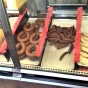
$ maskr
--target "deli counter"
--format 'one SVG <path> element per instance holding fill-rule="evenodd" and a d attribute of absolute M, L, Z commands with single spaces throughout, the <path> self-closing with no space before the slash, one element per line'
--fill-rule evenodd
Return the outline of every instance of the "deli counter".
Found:
<path fill-rule="evenodd" d="M 28 0 L 24 0 L 25 2 L 20 8 L 16 9 L 10 7 L 7 2 L 7 8 L 5 5 L 3 0 L 0 0 L 0 52 L 0 77 L 1 79 L 5 79 L 21 81 L 37 83 L 64 87 L 77 88 L 88 88 L 88 82 L 87 84 L 88 78 L 88 48 L 88 32 L 87 28 L 88 22 L 88 0 Z M 15 11 L 19 11 L 17 12 L 15 14 Z"/>

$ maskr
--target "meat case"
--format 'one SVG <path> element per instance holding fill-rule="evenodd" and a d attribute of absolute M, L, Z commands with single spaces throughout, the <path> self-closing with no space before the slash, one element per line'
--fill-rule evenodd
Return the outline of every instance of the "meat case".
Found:
<path fill-rule="evenodd" d="M 65 87 L 80 88 L 87 88 L 88 84 L 87 82 L 88 80 L 88 49 L 88 45 L 87 43 L 88 39 L 87 35 L 88 36 L 87 32 L 88 32 L 87 28 L 88 20 L 88 0 L 27 0 L 26 4 L 22 6 L 21 13 L 20 12 L 17 14 L 13 13 L 14 11 L 8 15 L 8 9 L 5 8 L 3 0 L 0 0 L 0 26 L 1 30 L 0 41 L 0 78 L 5 79 L 23 81 L 37 83 L 52 85 Z"/>

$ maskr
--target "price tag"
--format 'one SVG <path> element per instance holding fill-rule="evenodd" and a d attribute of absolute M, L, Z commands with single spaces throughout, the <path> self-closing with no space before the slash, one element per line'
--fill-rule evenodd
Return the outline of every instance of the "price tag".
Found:
<path fill-rule="evenodd" d="M 20 80 L 22 76 L 21 71 L 21 69 L 14 68 L 12 69 L 13 75 L 11 76 L 18 78 L 20 78 Z"/>

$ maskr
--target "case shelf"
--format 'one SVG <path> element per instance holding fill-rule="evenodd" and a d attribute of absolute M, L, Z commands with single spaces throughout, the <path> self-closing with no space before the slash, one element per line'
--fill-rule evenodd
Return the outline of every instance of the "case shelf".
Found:
<path fill-rule="evenodd" d="M 77 67 L 77 69 L 69 70 L 65 70 L 57 69 L 53 68 L 43 67 L 39 65 L 39 66 L 22 65 L 21 66 L 18 60 L 17 52 L 16 51 L 12 53 L 11 51 L 12 51 L 16 50 L 14 45 L 15 45 L 13 41 L 9 42 L 12 39 L 13 40 L 10 29 L 12 28 L 9 27 L 9 23 L 7 19 L 4 19 L 4 21 L 1 18 L 2 26 L 6 25 L 6 26 L 2 28 L 4 28 L 4 32 L 9 32 L 11 38 L 6 38 L 8 42 L 9 45 L 10 43 L 12 45 L 10 48 L 10 44 L 9 47 L 9 50 L 11 50 L 10 53 L 12 57 L 13 63 L 14 64 L 6 63 L 1 63 L 0 66 L 0 70 L 1 72 L 0 77 L 1 79 L 5 79 L 21 81 L 31 82 L 45 84 L 59 86 L 69 87 L 78 88 L 86 88 L 86 86 L 88 86 L 87 82 L 88 80 L 88 72 L 80 71 L 79 71 Z M 83 2 L 83 0 L 81 4 L 77 3 L 74 3 L 64 4 L 64 2 L 61 4 L 56 4 L 54 5 L 51 3 L 48 5 L 52 6 L 52 5 L 55 6 L 55 11 L 56 10 L 58 11 L 56 12 L 54 11 L 53 13 L 59 15 L 63 16 L 61 15 L 65 13 L 66 13 L 65 18 L 67 14 L 69 16 L 73 15 L 73 17 L 75 16 L 77 12 L 76 12 L 74 8 L 72 12 L 71 8 L 69 11 L 68 8 L 68 7 L 72 5 L 74 7 L 81 6 L 86 7 L 87 5 L 87 1 Z M 18 28 L 22 28 L 22 24 L 26 23 L 28 19 L 30 16 L 31 18 L 30 14 L 29 17 L 28 17 L 27 13 L 26 16 L 25 14 L 23 18 L 22 16 L 21 25 L 21 26 L 16 27 Z M 3 11 L 2 16 L 4 18 L 4 17 L 7 18 L 5 11 L 4 13 L 4 9 L 3 5 L 2 0 L 0 2 L 1 8 L 3 8 L 2 11 Z M 19 74 L 21 74 L 21 77 L 14 76 L 12 75 L 16 73 Z M 59 6 L 57 5 L 62 6 L 62 10 L 58 10 L 58 8 L 56 8 L 57 7 Z M 86 10 L 84 10 L 84 15 L 88 15 L 86 12 Z M 39 16 L 37 17 L 41 16 L 41 13 L 40 13 L 36 15 Z M 67 7 L 67 10 L 64 10 L 64 7 Z M 18 70 L 17 72 L 12 69 L 16 69 Z M 9 67 L 1 67 L 3 66 L 11 66 Z M 45 0 L 46 2 L 48 1 L 46 0 Z M 47 5 L 46 8 L 47 9 Z M 6 28 L 7 26 L 7 30 Z M 77 83 L 78 81 L 78 85 Z M 25 21 L 22 21 L 23 20 Z M 15 67 L 12 67 L 13 66 Z M 83 84 L 80 84 L 81 83 Z"/>

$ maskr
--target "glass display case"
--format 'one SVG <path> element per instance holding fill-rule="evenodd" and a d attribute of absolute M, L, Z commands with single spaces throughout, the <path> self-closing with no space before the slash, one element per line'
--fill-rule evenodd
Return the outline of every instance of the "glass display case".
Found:
<path fill-rule="evenodd" d="M 26 7 L 26 8 L 21 11 L 21 14 L 13 16 L 15 14 L 13 13 L 9 15 L 11 16 L 9 16 L 6 8 L 5 8 L 3 0 L 0 0 L 0 17 L 1 27 L 3 31 L 3 33 L 2 33 L 4 38 L 2 44 L 1 42 L 0 51 L 0 78 L 6 79 L 23 81 L 30 82 L 46 84 L 66 87 L 79 88 L 87 88 L 88 84 L 87 85 L 88 77 L 88 59 L 87 61 L 88 55 L 88 45 L 87 43 L 88 39 L 87 35 L 88 36 L 87 32 L 88 32 L 87 28 L 88 20 L 88 0 L 27 0 Z"/>

